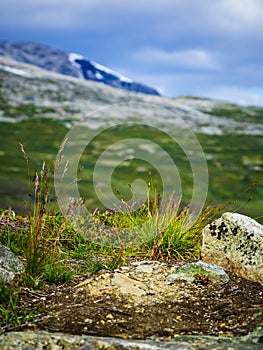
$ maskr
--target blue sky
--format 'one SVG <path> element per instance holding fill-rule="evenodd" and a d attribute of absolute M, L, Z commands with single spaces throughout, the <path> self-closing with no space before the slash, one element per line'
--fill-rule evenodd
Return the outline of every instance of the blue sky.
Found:
<path fill-rule="evenodd" d="M 30 41 L 41 42 L 71 52 L 80 53 L 133 79 L 157 88 L 166 96 L 193 95 L 211 97 L 244 104 L 251 104 L 263 106 L 263 0 L 117 0 L 0 0 L 0 40 Z"/>

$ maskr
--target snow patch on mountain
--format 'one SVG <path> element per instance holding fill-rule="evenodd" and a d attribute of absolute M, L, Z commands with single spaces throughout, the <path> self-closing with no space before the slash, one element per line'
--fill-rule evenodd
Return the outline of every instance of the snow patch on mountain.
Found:
<path fill-rule="evenodd" d="M 95 75 L 96 79 L 100 80 L 104 78 L 103 77 L 99 72 L 96 72 Z"/>
<path fill-rule="evenodd" d="M 80 78 L 84 78 L 81 68 L 80 62 L 79 64 L 77 61 L 78 60 L 83 60 L 84 58 L 84 56 L 74 53 L 69 53 L 68 58 L 69 62 L 73 65 L 72 66 L 78 69 L 79 76 Z"/>
<path fill-rule="evenodd" d="M 35 77 L 31 74 L 24 72 L 26 71 L 21 70 L 6 66 L 0 65 L 0 69 L 2 69 L 10 73 L 28 78 L 32 78 Z"/>
<path fill-rule="evenodd" d="M 90 61 L 93 66 L 97 69 L 101 71 L 103 71 L 108 74 L 115 76 L 121 81 L 129 83 L 131 83 L 134 81 L 129 78 L 119 73 L 104 66 L 93 61 Z"/>
<path fill-rule="evenodd" d="M 73 53 L 69 53 L 69 61 L 74 65 L 76 64 L 78 68 L 79 64 L 80 63 L 76 63 L 75 61 L 81 59 L 79 60 L 84 59 L 84 56 L 83 56 L 79 54 Z"/>

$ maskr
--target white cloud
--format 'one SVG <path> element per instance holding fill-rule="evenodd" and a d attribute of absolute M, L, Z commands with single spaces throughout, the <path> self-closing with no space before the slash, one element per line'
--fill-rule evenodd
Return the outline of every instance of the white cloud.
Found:
<path fill-rule="evenodd" d="M 181 95 L 186 95 L 206 97 L 244 105 L 250 105 L 263 106 L 263 88 L 249 87 L 221 83 L 213 79 L 208 75 L 194 72 L 188 73 L 182 73 L 176 72 L 167 73 L 155 72 L 151 74 L 139 74 L 133 71 L 126 71 L 127 74 L 138 81 L 142 81 L 150 86 L 157 88 L 165 96 L 175 97 Z"/>
<path fill-rule="evenodd" d="M 223 36 L 226 41 L 241 34 L 250 37 L 263 35 L 263 0 L 203 0 L 199 1 L 193 0 L 132 0 L 77 0 L 27 0 L 2 0 L 0 17 L 1 22 L 12 27 L 26 27 L 50 30 L 58 28 L 70 29 L 74 30 L 80 28 L 90 31 L 110 31 L 117 28 L 120 30 L 120 35 L 130 32 L 140 33 L 143 37 L 146 33 L 150 40 L 154 37 L 166 40 L 172 40 L 181 36 L 190 36 L 200 38 L 210 38 L 217 34 L 219 39 Z"/>
<path fill-rule="evenodd" d="M 221 28 L 239 31 L 244 33 L 249 31 L 254 30 L 258 31 L 263 29 L 263 23 L 262 19 L 263 15 L 263 4 L 261 0 L 222 0 L 219 9 L 222 14 L 224 13 L 224 16 L 220 19 L 219 23 Z M 216 15 L 216 12 L 213 13 Z"/>
<path fill-rule="evenodd" d="M 263 85 L 263 68 L 262 64 L 263 50 L 263 0 L 143 0 L 37 0 L 0 0 L 0 36 L 7 40 L 39 41 L 68 50 L 72 47 L 77 52 L 85 54 L 87 50 L 91 58 L 111 67 L 122 67 L 121 72 L 138 81 L 161 89 L 165 95 L 194 94 L 226 99 L 262 105 L 261 93 L 249 90 L 252 85 L 256 88 Z"/>
<path fill-rule="evenodd" d="M 105 24 L 112 20 L 112 14 L 108 17 L 109 21 L 108 22 L 103 10 L 100 10 L 100 4 L 104 4 L 104 0 L 97 0 L 96 3 L 93 1 L 78 0 L 78 2 L 70 0 L 40 0 L 36 1 L 32 0 L 26 0 L 22 1 L 18 0 L 2 0 L 0 17 L 2 24 L 4 24 L 16 27 L 41 29 L 45 28 L 47 31 L 54 29 L 61 28 L 68 29 L 89 28 L 91 29 L 97 21 L 97 27 L 101 27 L 103 29 Z M 98 20 L 101 16 L 105 21 Z M 97 7 L 97 16 L 96 13 L 96 5 Z"/>
<path fill-rule="evenodd" d="M 169 52 L 159 49 L 150 48 L 146 48 L 139 51 L 134 54 L 133 58 L 141 62 L 144 62 L 155 65 L 162 65 L 165 67 L 169 66 L 172 68 L 197 69 L 200 70 L 220 70 L 221 68 L 215 53 L 210 52 L 206 50 L 200 49 L 193 49 L 177 51 Z"/>
<path fill-rule="evenodd" d="M 127 75 L 137 81 L 142 82 L 148 85 L 156 88 L 161 91 L 164 96 L 174 97 L 180 95 L 197 95 L 203 90 L 208 88 L 211 84 L 209 76 L 207 76 L 201 73 L 191 72 L 187 73 L 175 72 L 173 71 L 164 73 L 160 71 L 155 71 L 155 70 L 150 73 L 139 73 L 135 70 L 126 71 Z"/>
<path fill-rule="evenodd" d="M 208 92 L 204 91 L 204 94 L 212 98 L 222 100 L 228 101 L 242 105 L 248 105 L 263 106 L 263 90 L 261 91 L 257 90 L 256 88 L 253 92 L 253 89 L 247 89 L 242 87 L 228 86 L 220 86 L 216 87 L 211 87 Z"/>

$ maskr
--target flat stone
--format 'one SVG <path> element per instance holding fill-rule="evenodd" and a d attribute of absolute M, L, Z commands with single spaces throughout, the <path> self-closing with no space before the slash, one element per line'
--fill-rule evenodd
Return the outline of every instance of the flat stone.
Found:
<path fill-rule="evenodd" d="M 205 262 L 218 264 L 225 269 L 233 272 L 243 278 L 257 282 L 263 282 L 263 226 L 249 217 L 235 213 L 224 213 L 221 217 L 205 227 L 203 233 L 201 252 L 202 260 Z"/>
<path fill-rule="evenodd" d="M 136 267 L 136 272 L 141 273 L 152 273 L 153 271 L 153 267 L 150 265 L 140 265 Z"/>
<path fill-rule="evenodd" d="M 4 281 L 6 283 L 10 283 L 14 278 L 16 274 L 21 274 L 24 270 L 24 266 L 23 264 L 13 252 L 8 248 L 1 244 L 0 245 L 0 280 Z"/>
<path fill-rule="evenodd" d="M 234 338 L 209 336 L 179 336 L 169 341 L 148 340 L 125 339 L 105 337 L 101 337 L 72 335 L 58 333 L 38 332 L 30 332 L 11 332 L 0 335 L 0 348 L 4 350 L 27 350 L 42 349 L 61 350 L 65 349 L 78 350 L 99 350 L 103 349 L 108 350 L 157 350 L 165 349 L 174 350 L 212 349 L 223 350 L 227 349 L 240 350 L 244 350 L 251 349 L 258 350 L 262 349 L 261 338 L 262 333 L 256 332 L 247 336 L 238 337 Z"/>
<path fill-rule="evenodd" d="M 184 280 L 188 283 L 195 283 L 196 279 L 195 275 L 204 276 L 208 276 L 210 281 L 217 282 L 219 281 L 226 282 L 229 280 L 227 273 L 219 266 L 215 264 L 210 264 L 200 261 L 192 263 L 186 264 L 178 268 L 175 273 L 169 275 L 166 279 L 167 283 L 172 283 L 177 280 Z"/>
<path fill-rule="evenodd" d="M 146 294 L 146 292 L 147 288 L 145 284 L 141 282 L 130 278 L 123 274 L 116 272 L 115 272 L 112 278 L 111 283 L 112 285 L 117 286 L 119 290 L 122 294 L 126 294 L 134 296 L 139 297 Z"/>

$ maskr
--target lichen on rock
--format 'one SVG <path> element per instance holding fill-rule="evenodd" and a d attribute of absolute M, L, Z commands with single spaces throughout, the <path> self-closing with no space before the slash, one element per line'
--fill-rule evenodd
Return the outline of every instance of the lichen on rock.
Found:
<path fill-rule="evenodd" d="M 197 261 L 192 263 L 186 264 L 179 268 L 177 270 L 174 274 L 169 275 L 166 279 L 167 282 L 170 283 L 174 282 L 176 280 L 184 280 L 190 283 L 194 283 L 198 278 L 196 277 L 208 277 L 209 281 L 213 282 L 217 282 L 219 281 L 224 282 L 228 282 L 229 278 L 226 272 L 219 266 L 215 264 L 211 264 L 205 263 L 201 261 Z"/>

